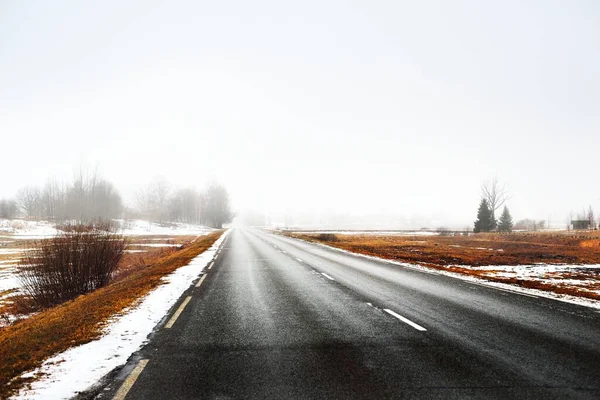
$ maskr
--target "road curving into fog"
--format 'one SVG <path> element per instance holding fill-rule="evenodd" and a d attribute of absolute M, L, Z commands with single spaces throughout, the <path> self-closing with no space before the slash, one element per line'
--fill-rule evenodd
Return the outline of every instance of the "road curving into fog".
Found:
<path fill-rule="evenodd" d="M 510 399 L 519 398 L 600 398 L 600 314 L 595 310 L 550 299 L 532 297 L 340 252 L 321 246 L 257 230 L 234 229 L 211 268 L 192 286 L 147 344 L 108 385 L 100 398 L 159 399 L 228 399 L 251 398 L 294 399 L 343 399 L 428 398 L 451 399 L 478 398 Z"/>

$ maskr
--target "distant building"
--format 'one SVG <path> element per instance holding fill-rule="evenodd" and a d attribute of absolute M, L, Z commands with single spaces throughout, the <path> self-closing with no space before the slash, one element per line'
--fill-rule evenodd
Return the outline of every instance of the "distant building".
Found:
<path fill-rule="evenodd" d="M 574 230 L 586 230 L 590 229 L 590 221 L 588 220 L 572 220 L 571 223 Z"/>

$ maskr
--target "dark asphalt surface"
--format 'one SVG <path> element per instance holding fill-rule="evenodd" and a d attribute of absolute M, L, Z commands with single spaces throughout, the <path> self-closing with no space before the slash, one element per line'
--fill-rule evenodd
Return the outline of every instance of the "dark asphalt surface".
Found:
<path fill-rule="evenodd" d="M 101 398 L 111 397 L 140 358 L 149 362 L 128 394 L 126 399 L 341 399 L 430 398 L 449 399 L 482 398 L 505 399 L 600 398 L 600 314 L 596 310 L 543 298 L 535 298 L 347 254 L 320 246 L 255 230 L 236 229 L 231 233 L 213 267 L 199 288 L 192 286 L 186 295 L 192 298 L 171 329 L 159 329 L 149 343 L 109 385 Z M 417 325 L 409 325 L 385 310 L 390 310 Z"/>

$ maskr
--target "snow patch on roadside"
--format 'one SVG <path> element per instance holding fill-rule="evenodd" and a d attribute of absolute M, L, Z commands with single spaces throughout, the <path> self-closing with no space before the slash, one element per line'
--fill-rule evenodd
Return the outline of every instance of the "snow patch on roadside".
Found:
<path fill-rule="evenodd" d="M 217 250 L 230 231 L 228 229 L 211 247 L 195 258 L 186 266 L 181 267 L 163 279 L 165 283 L 146 295 L 138 305 L 128 310 L 122 315 L 113 319 L 105 329 L 102 337 L 89 343 L 68 350 L 45 361 L 42 367 L 28 373 L 24 376 L 44 375 L 41 379 L 33 383 L 30 389 L 21 391 L 15 398 L 24 399 L 68 399 L 85 390 L 115 368 L 126 363 L 129 357 L 147 343 L 147 337 L 213 258 Z"/>

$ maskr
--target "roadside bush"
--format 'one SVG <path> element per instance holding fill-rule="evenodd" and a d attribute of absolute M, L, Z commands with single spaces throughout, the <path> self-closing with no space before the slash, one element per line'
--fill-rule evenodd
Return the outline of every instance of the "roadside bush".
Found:
<path fill-rule="evenodd" d="M 447 228 L 445 227 L 438 227 L 436 230 L 437 233 L 441 236 L 452 236 L 455 234 Z"/>
<path fill-rule="evenodd" d="M 96 231 L 99 232 L 108 232 L 113 233 L 117 232 L 120 228 L 119 224 L 111 220 L 105 220 L 100 219 L 96 220 L 93 220 L 89 222 L 75 221 L 69 221 L 56 225 L 56 229 L 63 232 L 72 233 L 72 232 L 87 233 Z"/>
<path fill-rule="evenodd" d="M 322 241 L 333 242 L 337 242 L 340 240 L 339 239 L 335 234 L 329 233 L 322 233 L 316 236 L 317 239 Z"/>
<path fill-rule="evenodd" d="M 53 238 L 37 242 L 34 248 L 26 252 L 21 264 L 18 275 L 24 294 L 31 299 L 32 303 L 39 308 L 47 308 L 64 302 L 107 285 L 111 280 L 114 272 L 123 255 L 126 243 L 122 236 L 115 233 L 109 223 L 96 223 L 87 224 L 71 225 L 61 234 Z"/>

